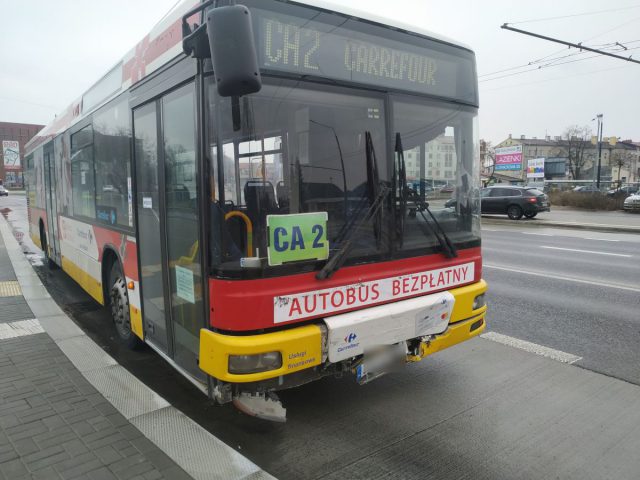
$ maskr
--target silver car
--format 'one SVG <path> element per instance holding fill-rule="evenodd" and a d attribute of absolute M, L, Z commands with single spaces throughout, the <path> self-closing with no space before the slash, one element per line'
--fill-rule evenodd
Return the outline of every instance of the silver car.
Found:
<path fill-rule="evenodd" d="M 640 192 L 639 192 L 627 197 L 624 201 L 623 206 L 623 210 L 628 211 L 640 211 Z"/>

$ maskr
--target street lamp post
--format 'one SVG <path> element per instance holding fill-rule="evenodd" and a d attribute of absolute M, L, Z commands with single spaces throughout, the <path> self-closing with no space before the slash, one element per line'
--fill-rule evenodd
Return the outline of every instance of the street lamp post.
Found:
<path fill-rule="evenodd" d="M 598 124 L 598 155 L 597 178 L 597 188 L 600 189 L 601 169 L 601 162 L 602 146 L 603 124 L 603 114 L 597 114 Z"/>

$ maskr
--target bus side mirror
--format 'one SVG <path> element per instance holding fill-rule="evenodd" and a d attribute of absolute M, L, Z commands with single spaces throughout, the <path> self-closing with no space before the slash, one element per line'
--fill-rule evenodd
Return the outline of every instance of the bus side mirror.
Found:
<path fill-rule="evenodd" d="M 251 15 L 247 7 L 240 5 L 213 8 L 207 12 L 206 24 L 213 67 L 218 93 L 223 97 L 236 97 L 260 91 L 262 85 L 254 40 Z"/>

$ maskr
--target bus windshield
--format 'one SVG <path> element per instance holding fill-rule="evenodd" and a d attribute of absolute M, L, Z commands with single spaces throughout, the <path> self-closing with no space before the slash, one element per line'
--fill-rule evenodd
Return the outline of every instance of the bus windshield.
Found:
<path fill-rule="evenodd" d="M 376 262 L 436 253 L 443 249 L 440 231 L 459 248 L 479 246 L 478 195 L 477 87 L 473 52 L 419 35 L 404 32 L 304 5 L 271 0 L 245 0 L 252 15 L 257 54 L 263 85 L 260 92 L 234 99 L 220 97 L 216 92 L 213 76 L 207 77 L 207 111 L 211 168 L 210 256 L 213 275 L 225 278 L 252 278 L 318 271 L 331 255 L 341 255 L 340 265 Z M 401 139 L 402 151 L 396 148 L 396 139 Z"/>
<path fill-rule="evenodd" d="M 234 126 L 233 100 L 215 96 L 213 82 L 209 83 L 209 134 L 212 166 L 211 256 L 214 275 L 225 277 L 273 276 L 317 270 L 324 262 L 316 260 L 298 261 L 273 266 L 268 259 L 268 216 L 319 212 L 326 213 L 327 240 L 331 251 L 339 250 L 345 227 L 358 221 L 363 208 L 371 203 L 371 169 L 377 170 L 376 183 L 390 187 L 397 167 L 392 141 L 397 131 L 403 139 L 407 186 L 431 203 L 431 209 L 454 243 L 462 247 L 479 245 L 477 171 L 474 166 L 476 132 L 473 109 L 443 102 L 429 103 L 406 96 L 391 96 L 391 102 L 382 94 L 347 88 L 265 77 L 262 91 L 240 98 Z M 409 201 L 403 214 L 395 205 L 395 195 L 390 197 L 377 220 L 358 225 L 346 265 L 436 253 L 439 248 L 438 242 L 421 215 L 415 215 L 418 203 Z M 370 137 L 374 158 L 367 154 L 366 137 Z M 404 228 L 398 229 L 397 215 L 404 217 Z"/>

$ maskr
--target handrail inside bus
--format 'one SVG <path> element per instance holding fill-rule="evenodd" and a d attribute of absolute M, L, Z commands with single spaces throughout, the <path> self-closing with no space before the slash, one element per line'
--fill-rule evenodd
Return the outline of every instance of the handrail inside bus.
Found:
<path fill-rule="evenodd" d="M 229 212 L 225 214 L 225 221 L 231 218 L 236 217 L 240 217 L 244 221 L 246 229 L 247 241 L 247 257 L 253 257 L 253 227 L 252 222 L 248 216 L 244 213 L 238 210 L 234 210 Z"/>

